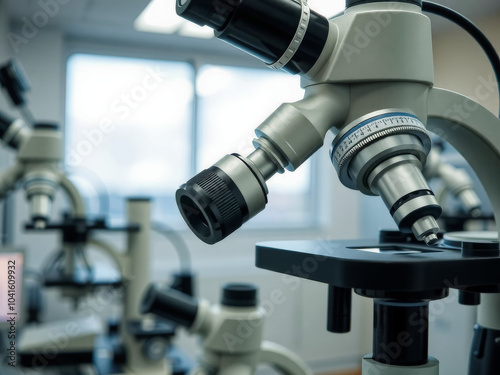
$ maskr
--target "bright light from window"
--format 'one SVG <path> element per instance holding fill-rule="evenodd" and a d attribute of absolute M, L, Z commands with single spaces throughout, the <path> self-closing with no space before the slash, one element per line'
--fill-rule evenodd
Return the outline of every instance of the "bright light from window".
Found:
<path fill-rule="evenodd" d="M 170 214 L 177 214 L 174 199 L 175 190 L 190 177 L 191 157 L 191 133 L 193 106 L 193 92 L 194 71 L 189 63 L 77 54 L 71 57 L 68 62 L 67 93 L 67 124 L 66 163 L 81 180 L 100 180 L 96 187 L 102 195 L 110 194 L 111 214 L 121 213 L 124 197 L 133 195 L 150 196 L 166 204 L 162 209 Z"/>
<path fill-rule="evenodd" d="M 176 0 L 152 0 L 139 16 L 134 23 L 134 28 L 139 31 L 157 33 L 172 34 L 177 32 L 181 35 L 184 36 L 200 38 L 213 38 L 213 30 L 208 27 L 201 27 L 180 17 L 176 14 L 175 7 Z"/>
<path fill-rule="evenodd" d="M 226 154 L 235 152 L 246 156 L 254 150 L 252 143 L 255 128 L 282 103 L 300 100 L 303 96 L 299 77 L 266 69 L 256 69 L 209 65 L 202 65 L 196 76 L 193 67 L 188 63 L 81 54 L 76 54 L 69 59 L 67 64 L 66 163 L 77 186 L 85 194 L 91 215 L 99 211 L 112 219 L 125 219 L 125 198 L 129 196 L 150 196 L 154 201 L 153 216 L 172 225 L 183 225 L 175 201 L 175 192 L 177 188 L 201 170 L 212 165 Z M 269 203 L 267 209 L 246 226 L 272 228 L 310 225 L 314 221 L 312 174 L 312 164 L 308 161 L 296 171 L 273 177 L 269 182 Z M 195 96 L 195 78 L 197 91 Z"/>
<path fill-rule="evenodd" d="M 299 77 L 269 70 L 207 65 L 200 69 L 197 81 L 197 88 L 199 97 L 198 170 L 206 169 L 227 154 L 238 153 L 246 156 L 254 150 L 252 141 L 255 136 L 254 130 L 263 121 L 283 102 L 292 102 L 302 99 L 304 93 L 300 86 Z M 269 225 L 280 221 L 281 225 L 302 223 L 310 220 L 311 208 L 311 162 L 306 162 L 297 171 L 275 176 L 268 182 L 269 190 L 269 204 L 267 209 L 246 225 L 250 226 Z"/>
<path fill-rule="evenodd" d="M 308 3 L 311 9 L 319 13 L 328 18 L 337 15 L 345 10 L 345 0 L 308 0 Z"/>
<path fill-rule="evenodd" d="M 175 10 L 175 0 L 152 0 L 135 21 L 134 26 L 136 30 L 146 32 L 172 34 L 177 32 L 183 36 L 202 38 L 213 38 L 213 30 L 206 26 L 201 27 L 178 16 Z M 345 0 L 309 0 L 308 3 L 311 9 L 329 18 L 342 12 L 345 8 Z"/>

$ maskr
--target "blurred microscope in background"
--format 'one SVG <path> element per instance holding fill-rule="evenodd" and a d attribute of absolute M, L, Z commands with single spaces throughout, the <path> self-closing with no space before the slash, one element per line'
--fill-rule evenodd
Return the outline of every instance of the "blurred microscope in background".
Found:
<path fill-rule="evenodd" d="M 192 361 L 172 344 L 178 324 L 140 314 L 140 299 L 150 281 L 150 238 L 154 230 L 165 235 L 181 256 L 181 270 L 174 275 L 174 281 L 170 287 L 190 295 L 194 294 L 194 284 L 187 247 L 181 237 L 164 225 L 151 223 L 151 201 L 147 198 L 132 198 L 127 200 L 127 225 L 120 227 L 109 227 L 103 218 L 90 218 L 86 211 L 84 199 L 63 168 L 63 136 L 57 124 L 35 122 L 28 108 L 24 94 L 30 88 L 19 62 L 10 61 L 0 68 L 0 82 L 14 105 L 23 115 L 24 119 L 12 119 L 0 112 L 0 137 L 4 145 L 16 151 L 16 163 L 0 173 L 0 198 L 5 199 L 9 193 L 22 186 L 29 206 L 29 222 L 24 229 L 31 231 L 57 231 L 60 236 L 60 247 L 39 270 L 24 270 L 24 280 L 32 279 L 23 286 L 20 280 L 18 290 L 24 292 L 24 303 L 19 306 L 19 328 L 16 344 L 18 369 L 48 371 L 52 373 L 73 374 L 90 369 L 99 375 L 112 374 L 185 374 L 192 366 Z M 123 315 L 120 321 L 103 322 L 96 312 L 89 311 L 85 314 L 78 314 L 79 303 L 103 289 L 117 297 L 115 303 L 123 306 Z M 63 321 L 42 321 L 44 288 L 57 288 L 63 297 L 74 301 L 76 316 Z M 96 232 L 123 231 L 126 235 L 126 249 L 121 250 L 96 237 Z M 52 214 L 52 204 L 59 189 L 64 193 L 69 205 L 69 211 L 57 223 Z M 114 267 L 91 261 L 88 256 L 88 247 L 94 247 L 102 251 L 115 263 Z M 12 242 L 14 216 L 9 204 L 4 204 L 3 223 L 8 235 L 4 237 Z M 11 244 L 4 246 L 2 252 L 26 254 L 26 251 L 16 250 Z M 7 364 L 1 364 L 2 371 L 10 369 Z"/>

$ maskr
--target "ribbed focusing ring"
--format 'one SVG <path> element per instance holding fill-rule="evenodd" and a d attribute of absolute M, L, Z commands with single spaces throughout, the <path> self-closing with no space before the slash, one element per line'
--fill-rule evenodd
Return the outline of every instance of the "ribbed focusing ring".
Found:
<path fill-rule="evenodd" d="M 204 190 L 220 213 L 221 217 L 223 223 L 230 223 L 234 221 L 241 221 L 242 217 L 237 200 L 230 189 L 227 185 L 226 182 L 215 173 L 210 172 L 205 176 L 201 177 L 196 183 Z"/>
<path fill-rule="evenodd" d="M 248 219 L 248 208 L 244 199 L 241 193 L 230 177 L 217 167 L 212 166 L 208 169 L 201 172 L 179 188 L 176 193 L 177 204 L 182 215 L 192 231 L 203 241 L 209 244 L 213 244 L 226 237 L 240 227 Z"/>

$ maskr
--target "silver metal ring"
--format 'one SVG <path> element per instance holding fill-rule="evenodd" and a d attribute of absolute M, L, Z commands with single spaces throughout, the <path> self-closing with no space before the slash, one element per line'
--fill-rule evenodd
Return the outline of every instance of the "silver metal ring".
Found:
<path fill-rule="evenodd" d="M 391 135 L 402 134 L 408 134 L 417 136 L 423 144 L 430 144 L 430 139 L 425 129 L 415 126 L 397 126 L 377 132 L 366 138 L 365 138 L 357 143 L 346 152 L 342 156 L 336 164 L 334 160 L 334 164 L 339 172 L 343 168 L 347 161 L 351 160 L 354 155 L 370 144 L 381 138 Z"/>
<path fill-rule="evenodd" d="M 293 57 L 298 50 L 305 36 L 308 26 L 310 18 L 310 10 L 309 6 L 306 1 L 302 0 L 301 2 L 302 8 L 300 20 L 297 29 L 293 38 L 291 42 L 281 57 L 275 62 L 271 64 L 267 64 L 271 69 L 278 70 L 280 69 L 290 62 Z"/>
<path fill-rule="evenodd" d="M 349 159 L 361 149 L 378 139 L 385 136 L 395 134 L 412 134 L 418 136 L 421 140 L 427 153 L 430 151 L 430 139 L 422 122 L 415 116 L 411 114 L 398 111 L 393 111 L 389 112 L 376 112 L 356 121 L 345 127 L 342 132 L 338 134 L 332 143 L 332 147 L 330 151 L 330 155 L 332 162 L 338 171 L 345 163 L 345 161 Z"/>

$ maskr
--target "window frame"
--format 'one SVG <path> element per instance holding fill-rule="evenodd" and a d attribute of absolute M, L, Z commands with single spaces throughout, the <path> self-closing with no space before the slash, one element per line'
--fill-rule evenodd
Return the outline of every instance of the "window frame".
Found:
<path fill-rule="evenodd" d="M 67 62 L 73 54 L 87 54 L 104 56 L 182 62 L 192 66 L 194 77 L 193 112 L 190 128 L 192 151 L 190 155 L 190 177 L 198 173 L 197 166 L 197 152 L 199 141 L 198 133 L 199 117 L 198 107 L 199 101 L 196 84 L 200 68 L 206 65 L 217 65 L 223 67 L 230 67 L 269 70 L 264 64 L 255 58 L 237 50 L 233 53 L 222 54 L 218 53 L 206 53 L 205 51 L 198 53 L 188 50 L 179 49 L 174 52 L 166 48 L 150 47 L 143 48 L 133 44 L 128 46 L 97 42 L 67 39 L 65 43 L 63 62 L 64 69 L 63 86 L 63 119 L 67 118 L 66 114 L 67 96 L 66 90 L 67 86 Z M 312 213 L 308 221 L 304 224 L 300 223 L 285 226 L 281 225 L 272 226 L 254 225 L 245 226 L 239 231 L 251 234 L 257 232 L 267 232 L 272 233 L 289 231 L 291 228 L 295 231 L 308 233 L 313 232 L 321 233 L 330 216 L 323 204 L 320 204 L 320 194 L 322 190 L 319 177 L 323 163 L 318 162 L 318 152 L 311 157 L 311 177 L 310 198 Z M 67 146 L 66 130 L 63 126 L 64 145 Z M 175 229 L 188 230 L 184 225 Z M 294 173 L 288 171 L 284 173 Z"/>

